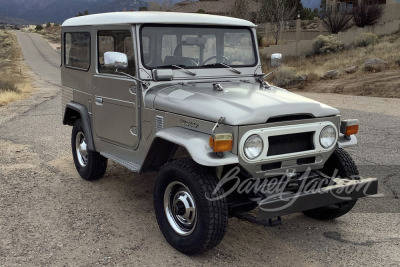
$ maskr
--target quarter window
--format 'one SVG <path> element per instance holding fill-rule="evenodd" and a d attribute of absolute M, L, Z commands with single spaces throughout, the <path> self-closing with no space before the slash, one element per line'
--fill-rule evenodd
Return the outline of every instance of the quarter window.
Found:
<path fill-rule="evenodd" d="M 65 66 L 79 69 L 84 70 L 88 70 L 90 65 L 90 34 L 87 32 L 77 32 L 73 33 L 66 33 L 64 40 Z"/>
<path fill-rule="evenodd" d="M 116 74 L 114 69 L 106 68 L 104 65 L 104 52 L 118 52 L 126 54 L 128 58 L 128 68 L 120 71 L 123 71 L 131 75 L 135 75 L 135 61 L 132 36 L 130 31 L 124 30 L 111 30 L 107 31 L 98 31 L 98 69 L 99 73 L 103 73 Z"/>

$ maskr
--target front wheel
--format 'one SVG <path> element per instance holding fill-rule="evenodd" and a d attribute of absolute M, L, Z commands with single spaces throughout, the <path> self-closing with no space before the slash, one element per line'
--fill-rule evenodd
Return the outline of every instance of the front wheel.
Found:
<path fill-rule="evenodd" d="M 336 149 L 326 163 L 324 167 L 321 171 L 325 174 L 331 177 L 336 173 L 341 178 L 355 179 L 359 179 L 359 173 L 356 165 L 350 155 L 344 150 L 340 148 L 336 148 Z M 344 215 L 350 211 L 356 204 L 357 200 L 351 200 L 332 205 L 314 209 L 302 212 L 307 216 L 315 219 L 322 220 L 328 220 L 332 219 L 337 218 Z"/>
<path fill-rule="evenodd" d="M 154 192 L 154 206 L 157 220 L 160 229 L 166 239 L 174 248 L 183 253 L 188 254 L 196 254 L 201 253 L 218 245 L 224 236 L 226 230 L 228 219 L 228 211 L 225 198 L 222 197 L 224 193 L 222 189 L 218 190 L 216 194 L 212 194 L 217 185 L 218 180 L 209 169 L 199 165 L 189 159 L 184 159 L 167 163 L 161 170 L 157 179 Z"/>

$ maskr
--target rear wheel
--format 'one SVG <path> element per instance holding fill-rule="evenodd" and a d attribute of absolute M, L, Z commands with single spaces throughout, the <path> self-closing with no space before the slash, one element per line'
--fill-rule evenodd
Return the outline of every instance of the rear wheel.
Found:
<path fill-rule="evenodd" d="M 107 167 L 107 159 L 99 154 L 98 152 L 92 151 L 88 149 L 86 135 L 82 125 L 82 121 L 79 119 L 74 122 L 72 132 L 71 141 L 71 145 L 74 162 L 76 168 L 81 177 L 86 180 L 94 180 L 103 177 L 106 171 Z"/>
<path fill-rule="evenodd" d="M 211 170 L 197 164 L 188 158 L 167 163 L 161 170 L 157 179 L 154 192 L 154 206 L 157 219 L 160 229 L 166 239 L 175 249 L 186 254 L 197 254 L 214 247 L 218 245 L 224 236 L 226 230 L 228 219 L 228 212 L 225 198 L 221 198 L 216 200 L 210 200 L 210 198 L 215 198 L 224 194 L 223 190 L 219 190 L 214 196 L 213 192 L 217 185 L 218 179 L 212 174 Z"/>
<path fill-rule="evenodd" d="M 325 174 L 331 177 L 335 174 L 335 171 L 337 171 L 337 177 L 347 178 L 352 179 L 359 179 L 359 173 L 357 167 L 354 162 L 350 155 L 344 150 L 340 148 L 337 148 L 325 164 L 324 168 L 321 171 Z M 340 217 L 349 212 L 356 204 L 357 200 L 351 200 L 332 205 L 314 209 L 302 212 L 307 216 L 315 219 L 324 220 L 328 220 Z"/>

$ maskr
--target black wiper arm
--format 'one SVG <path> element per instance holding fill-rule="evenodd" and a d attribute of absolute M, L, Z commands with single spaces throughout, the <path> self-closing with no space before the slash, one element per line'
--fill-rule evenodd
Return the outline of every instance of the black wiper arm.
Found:
<path fill-rule="evenodd" d="M 236 74 L 241 74 L 241 71 L 238 70 L 226 64 L 222 63 L 216 63 L 214 64 L 213 64 L 205 65 L 209 67 L 220 65 L 218 66 L 222 66 L 226 68 L 227 68 L 233 72 L 238 73 Z"/>
<path fill-rule="evenodd" d="M 171 65 L 169 66 L 174 67 L 176 68 L 184 71 L 189 74 L 193 76 L 196 76 L 197 74 L 189 70 L 184 68 L 177 65 Z"/>

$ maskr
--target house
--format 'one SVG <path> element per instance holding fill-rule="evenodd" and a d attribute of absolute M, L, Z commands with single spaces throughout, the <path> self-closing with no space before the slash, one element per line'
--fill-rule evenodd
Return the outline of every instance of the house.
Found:
<path fill-rule="evenodd" d="M 175 12 L 198 13 L 205 13 L 217 15 L 229 16 L 234 2 L 233 0 L 203 0 L 195 1 L 185 0 L 176 4 L 172 7 L 171 11 Z M 259 10 L 261 0 L 248 0 L 250 18 L 251 20 L 252 14 L 256 14 Z"/>
<path fill-rule="evenodd" d="M 335 7 L 339 10 L 350 10 L 358 6 L 360 2 L 366 1 L 370 4 L 375 4 L 384 5 L 394 3 L 396 3 L 396 0 L 326 0 L 326 7 L 329 8 Z"/>

